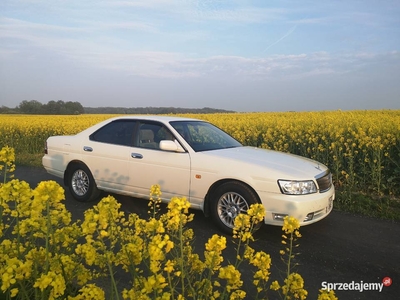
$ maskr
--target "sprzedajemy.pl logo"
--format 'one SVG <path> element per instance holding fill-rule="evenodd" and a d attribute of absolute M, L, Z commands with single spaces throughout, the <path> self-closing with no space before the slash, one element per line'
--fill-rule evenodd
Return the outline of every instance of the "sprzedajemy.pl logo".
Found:
<path fill-rule="evenodd" d="M 366 291 L 377 291 L 382 292 L 383 286 L 387 287 L 391 285 L 393 280 L 389 277 L 384 277 L 381 283 L 370 283 L 361 281 L 359 282 L 351 281 L 353 282 L 343 283 L 333 283 L 327 282 L 325 281 L 321 283 L 322 289 L 339 291 L 357 291 L 361 292 Z"/>

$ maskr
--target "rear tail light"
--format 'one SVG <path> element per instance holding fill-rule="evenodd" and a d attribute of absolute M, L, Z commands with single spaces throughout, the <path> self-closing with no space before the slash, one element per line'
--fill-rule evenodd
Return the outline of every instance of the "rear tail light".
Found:
<path fill-rule="evenodd" d="M 47 140 L 44 145 L 44 153 L 47 154 L 48 154 Z"/>

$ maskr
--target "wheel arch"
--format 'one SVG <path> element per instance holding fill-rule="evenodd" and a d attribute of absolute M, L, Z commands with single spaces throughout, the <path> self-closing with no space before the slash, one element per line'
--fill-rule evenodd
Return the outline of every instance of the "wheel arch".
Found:
<path fill-rule="evenodd" d="M 73 160 L 69 162 L 64 172 L 63 181 L 65 186 L 68 187 L 69 187 L 68 179 L 70 175 L 70 171 L 73 166 L 77 166 L 79 165 L 84 166 L 92 173 L 88 166 L 83 162 L 79 160 Z"/>
<path fill-rule="evenodd" d="M 203 211 L 206 217 L 210 217 L 210 209 L 212 198 L 213 193 L 215 192 L 218 187 L 225 183 L 230 182 L 234 182 L 242 184 L 251 190 L 257 198 L 257 202 L 261 204 L 261 200 L 257 192 L 250 185 L 243 181 L 237 179 L 229 178 L 224 178 L 226 179 L 221 179 L 213 183 L 208 190 L 206 195 L 205 198 Z"/>

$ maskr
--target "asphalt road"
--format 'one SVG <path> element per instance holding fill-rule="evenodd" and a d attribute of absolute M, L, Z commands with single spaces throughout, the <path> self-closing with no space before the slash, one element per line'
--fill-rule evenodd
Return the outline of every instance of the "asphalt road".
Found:
<path fill-rule="evenodd" d="M 335 292 L 339 299 L 399 299 L 400 291 L 400 223 L 380 220 L 348 214 L 334 210 L 328 217 L 317 223 L 302 227 L 300 231 L 302 235 L 299 248 L 300 255 L 295 259 L 298 264 L 297 272 L 301 274 L 305 281 L 305 287 L 309 294 L 308 299 L 316 299 L 318 291 L 324 283 L 329 284 L 337 283 Z M 264 225 L 255 235 L 256 241 L 252 246 L 257 250 L 262 250 L 270 254 L 272 258 L 272 276 L 277 276 L 284 266 L 280 260 L 279 250 L 281 249 L 281 229 L 277 227 Z M 193 211 L 196 215 L 191 225 L 194 229 L 196 238 L 194 248 L 199 254 L 203 253 L 205 241 L 215 233 L 222 234 L 211 221 L 198 211 Z M 41 168 L 16 166 L 15 178 L 26 181 L 33 189 L 40 181 L 49 180 L 55 180 L 63 186 L 62 180 L 48 174 Z M 112 195 L 122 204 L 123 211 L 136 213 L 143 217 L 147 216 L 147 201 L 124 196 Z M 82 219 L 84 211 L 91 207 L 93 203 L 81 203 L 74 200 L 67 189 L 65 205 L 75 219 Z M 343 290 L 347 284 L 350 289 L 359 284 L 380 283 L 389 276 L 393 283 L 389 286 L 384 286 L 381 292 L 377 291 L 339 290 L 340 286 Z M 228 237 L 228 249 L 224 252 L 227 260 L 234 258 L 234 246 Z M 241 270 L 243 277 L 251 276 L 247 270 Z"/>

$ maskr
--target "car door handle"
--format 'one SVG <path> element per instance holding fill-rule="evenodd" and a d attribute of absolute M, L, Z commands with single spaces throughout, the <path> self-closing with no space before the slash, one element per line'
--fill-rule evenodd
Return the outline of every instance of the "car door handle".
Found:
<path fill-rule="evenodd" d="M 131 157 L 133 158 L 142 159 L 143 157 L 144 156 L 138 153 L 131 153 Z"/>
<path fill-rule="evenodd" d="M 84 146 L 83 149 L 84 151 L 88 152 L 92 152 L 93 150 L 94 149 L 88 146 Z"/>

